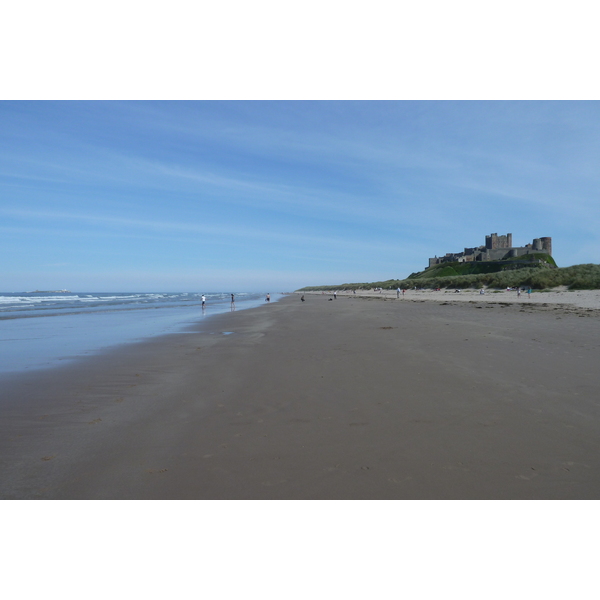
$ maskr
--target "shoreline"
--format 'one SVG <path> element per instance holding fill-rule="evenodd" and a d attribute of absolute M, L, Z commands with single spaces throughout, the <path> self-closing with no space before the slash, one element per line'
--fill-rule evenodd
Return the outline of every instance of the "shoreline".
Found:
<path fill-rule="evenodd" d="M 184 332 L 198 323 L 230 311 L 229 299 L 209 299 L 206 309 L 202 308 L 199 299 L 197 304 L 164 306 L 138 305 L 97 306 L 73 311 L 69 308 L 61 308 L 49 313 L 40 310 L 9 317 L 0 314 L 0 345 L 5 353 L 5 359 L 0 366 L 0 382 L 5 378 L 33 373 L 38 370 L 60 368 L 63 364 L 75 363 L 105 352 L 110 352 L 124 346 L 167 334 Z M 255 293 L 238 297 L 236 310 L 246 310 L 264 304 L 263 296 Z M 276 303 L 282 294 L 274 294 L 271 302 Z"/>
<path fill-rule="evenodd" d="M 555 304 L 551 306 L 456 302 L 446 293 L 445 303 L 420 301 L 415 292 L 415 301 L 378 302 L 353 295 L 333 301 L 320 294 L 308 295 L 302 304 L 297 294 L 248 310 L 218 315 L 188 332 L 164 335 L 90 358 L 83 362 L 14 379 L 3 387 L 0 408 L 0 499 L 597 499 L 600 495 L 599 386 L 595 374 L 600 324 L 595 311 Z"/>

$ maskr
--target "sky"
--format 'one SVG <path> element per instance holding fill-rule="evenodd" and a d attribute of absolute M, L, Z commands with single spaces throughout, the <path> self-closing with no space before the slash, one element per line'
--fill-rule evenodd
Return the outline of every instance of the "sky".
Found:
<path fill-rule="evenodd" d="M 552 236 L 554 258 L 559 266 L 600 261 L 600 103 L 592 101 L 0 101 L 0 252 L 2 256 L 2 291 L 64 288 L 83 291 L 290 291 L 306 286 L 399 279 L 426 268 L 429 257 L 483 244 L 487 233 L 512 233 L 514 245 L 524 245 L 537 237 Z"/>

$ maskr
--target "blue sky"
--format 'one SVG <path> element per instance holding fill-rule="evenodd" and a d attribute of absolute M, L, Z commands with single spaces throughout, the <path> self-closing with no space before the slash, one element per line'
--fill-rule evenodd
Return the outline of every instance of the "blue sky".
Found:
<path fill-rule="evenodd" d="M 515 245 L 524 245 L 536 237 L 551 236 L 558 266 L 600 261 L 600 106 L 599 102 L 553 101 L 163 101 L 4 101 L 0 103 L 0 240 L 2 291 L 66 288 L 81 291 L 217 291 L 224 290 L 289 291 L 303 286 L 399 278 L 426 267 L 428 257 L 483 244 L 486 233 L 512 233 Z"/>

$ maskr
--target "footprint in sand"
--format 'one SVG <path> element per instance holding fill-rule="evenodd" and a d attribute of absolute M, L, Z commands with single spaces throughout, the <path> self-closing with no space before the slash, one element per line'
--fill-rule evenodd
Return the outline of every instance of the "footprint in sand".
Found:
<path fill-rule="evenodd" d="M 50 456 L 46 456 L 41 458 L 41 460 L 45 461 L 49 461 L 53 459 L 57 455 L 54 455 Z"/>
<path fill-rule="evenodd" d="M 514 477 L 520 479 L 524 480 L 528 480 L 528 481 L 536 477 L 537 477 L 538 473 L 537 473 L 535 468 L 531 467 L 531 472 L 526 475 L 519 475 Z"/>
<path fill-rule="evenodd" d="M 102 419 L 101 418 L 98 418 L 91 421 L 87 423 L 90 425 L 96 424 L 102 421 Z"/>

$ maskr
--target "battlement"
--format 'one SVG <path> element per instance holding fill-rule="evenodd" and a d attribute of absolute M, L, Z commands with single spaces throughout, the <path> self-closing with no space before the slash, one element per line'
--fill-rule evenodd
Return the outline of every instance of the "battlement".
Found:
<path fill-rule="evenodd" d="M 516 247 L 512 246 L 512 234 L 500 235 L 493 233 L 485 236 L 485 245 L 471 248 L 464 248 L 464 252 L 454 253 L 448 253 L 442 257 L 429 258 L 429 267 L 446 262 L 499 261 L 526 255 L 528 254 L 545 253 L 552 256 L 552 237 L 547 237 L 535 238 L 532 243 L 521 247 Z"/>

